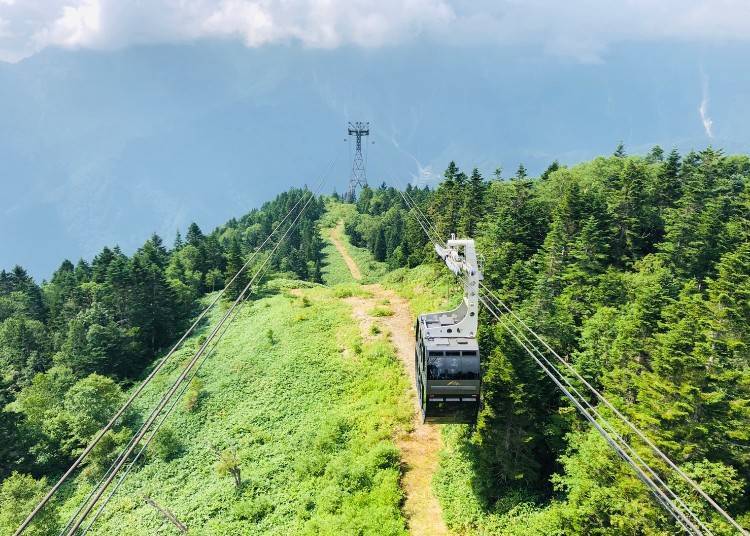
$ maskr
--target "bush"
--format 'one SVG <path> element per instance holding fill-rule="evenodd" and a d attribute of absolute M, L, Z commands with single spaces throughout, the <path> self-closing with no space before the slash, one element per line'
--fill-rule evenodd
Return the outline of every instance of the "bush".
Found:
<path fill-rule="evenodd" d="M 347 298 L 353 296 L 353 291 L 351 287 L 345 286 L 338 286 L 333 290 L 334 297 L 339 298 Z"/>
<path fill-rule="evenodd" d="M 368 455 L 368 465 L 377 469 L 400 468 L 401 460 L 401 455 L 399 449 L 391 443 L 387 442 L 381 442 L 374 446 Z"/>
<path fill-rule="evenodd" d="M 228 449 L 221 451 L 216 451 L 217 460 L 216 467 L 217 473 L 221 476 L 231 476 L 234 480 L 235 486 L 239 489 L 242 485 L 240 460 L 238 455 L 236 449 Z"/>
<path fill-rule="evenodd" d="M 132 432 L 130 429 L 125 427 L 116 432 L 110 429 L 105 433 L 91 451 L 86 460 L 86 466 L 82 473 L 83 477 L 93 480 L 98 479 L 109 467 L 117 457 L 121 449 L 129 442 Z"/>
<path fill-rule="evenodd" d="M 179 456 L 183 450 L 183 445 L 176 432 L 171 427 L 162 427 L 156 434 L 149 446 L 149 453 L 164 461 L 169 461 Z"/>
<path fill-rule="evenodd" d="M 391 308 L 384 306 L 377 306 L 369 311 L 369 314 L 374 317 L 388 317 L 393 316 L 393 312 Z"/>
<path fill-rule="evenodd" d="M 184 406 L 187 411 L 191 412 L 197 407 L 201 397 L 202 393 L 203 385 L 202 381 L 198 377 L 194 377 L 191 381 L 184 400 Z"/>
<path fill-rule="evenodd" d="M 241 520 L 247 520 L 257 524 L 259 522 L 274 510 L 273 504 L 269 498 L 265 496 L 261 496 L 251 500 L 242 502 L 236 505 L 234 509 L 234 513 L 237 518 Z"/>
<path fill-rule="evenodd" d="M 14 472 L 0 484 L 0 534 L 13 534 L 29 512 L 45 494 L 47 487 L 46 479 L 35 480 L 32 476 Z M 59 529 L 57 518 L 56 505 L 52 503 L 42 510 L 35 520 L 25 532 L 26 536 L 44 536 L 57 533 Z"/>

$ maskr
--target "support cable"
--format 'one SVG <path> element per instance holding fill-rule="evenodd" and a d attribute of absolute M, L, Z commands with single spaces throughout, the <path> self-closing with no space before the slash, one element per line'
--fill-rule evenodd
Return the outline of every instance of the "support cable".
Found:
<path fill-rule="evenodd" d="M 506 311 L 510 315 L 538 340 L 584 384 L 587 389 L 643 440 L 654 453 L 663 460 L 686 482 L 735 528 L 742 534 L 748 534 L 744 529 L 668 457 L 598 391 L 588 382 L 566 361 L 559 356 L 554 350 L 483 283 L 479 283 L 487 296 L 482 299 L 482 303 L 489 309 L 488 302 L 496 299 Z M 702 534 L 701 529 L 707 534 L 712 534 L 705 525 L 677 494 L 673 492 L 655 471 L 649 466 L 642 459 L 622 437 L 617 434 L 625 448 L 629 449 L 634 458 L 642 463 L 653 476 L 656 481 L 649 479 L 654 485 L 660 484 L 672 498 L 665 496 L 656 497 L 689 533 Z M 416 218 L 430 241 L 441 245 L 445 244 L 440 238 L 436 228 L 407 191 L 400 193 L 407 206 L 414 210 Z M 555 369 L 559 375 L 590 409 L 607 424 L 610 429 L 616 432 L 613 426 L 599 414 L 567 379 L 523 333 L 522 329 L 508 319 L 510 323 L 542 359 Z M 506 330 L 536 359 L 534 353 L 504 324 Z M 496 304 L 497 311 L 489 311 L 497 318 L 497 313 L 502 314 Z M 583 413 L 589 421 L 593 418 L 589 413 Z M 620 449 L 616 449 L 619 455 L 627 461 Z M 583 411 L 578 402 L 574 402 L 579 410 Z M 538 362 L 546 373 L 548 369 Z M 686 515 L 697 523 L 698 528 Z M 613 444 L 609 438 L 608 443 Z M 682 509 L 686 509 L 687 515 Z M 641 469 L 636 472 L 642 473 Z"/>
<path fill-rule="evenodd" d="M 535 338 L 561 363 L 601 402 L 609 409 L 641 439 L 646 443 L 653 453 L 659 457 L 687 483 L 727 521 L 742 534 L 747 534 L 743 527 L 728 513 L 674 462 L 660 449 L 634 424 L 624 415 L 599 391 L 595 388 L 568 362 L 561 357 L 547 342 L 530 327 L 491 290 L 484 283 L 480 283 L 481 288 L 497 303 Z"/>
<path fill-rule="evenodd" d="M 278 226 L 272 230 L 263 242 L 255 250 L 239 270 L 225 286 L 203 310 L 188 329 L 133 392 L 110 420 L 96 435 L 73 463 L 27 516 L 12 536 L 20 536 L 39 513 L 46 505 L 63 484 L 81 464 L 108 431 L 114 426 L 145 388 L 161 370 L 220 299 L 226 291 L 257 257 L 265 246 L 283 225 L 299 205 L 305 197 L 303 194 L 284 216 Z M 336 158 L 333 158 L 321 180 L 320 187 L 335 163 Z M 119 461 L 115 459 L 114 466 Z"/>
<path fill-rule="evenodd" d="M 228 330 L 231 323 L 238 314 L 241 309 L 237 308 L 232 319 L 231 317 L 223 330 L 217 337 L 211 349 L 201 361 L 196 368 L 184 382 L 181 390 L 173 400 L 171 405 L 154 428 L 146 439 L 144 443 L 133 459 L 128 465 L 113 488 L 97 509 L 92 519 L 82 532 L 80 536 L 85 536 L 93 526 L 106 507 L 112 499 L 129 474 L 146 450 L 158 431 L 164 424 L 175 408 L 177 404 L 184 394 L 193 378 L 195 378 L 202 367 L 215 351 L 219 343 Z M 69 521 L 69 524 L 73 521 L 78 514 Z M 66 531 L 69 525 L 63 531 L 60 536 Z M 84 502 L 79 510 L 83 508 Z"/>
<path fill-rule="evenodd" d="M 176 380 L 146 421 L 140 432 L 136 435 L 135 440 L 126 450 L 115 466 L 113 471 L 106 479 L 83 510 L 80 517 L 72 526 L 68 532 L 67 536 L 73 536 L 114 479 L 130 455 L 172 397 L 174 396 L 180 385 L 204 353 L 210 342 L 232 313 L 243 300 L 246 294 L 256 281 L 258 276 L 266 266 L 279 248 L 304 212 L 312 199 L 314 199 L 324 184 L 326 177 L 324 176 L 321 180 L 316 192 L 311 194 L 306 202 L 260 267 L 222 318 Z"/>
<path fill-rule="evenodd" d="M 485 307 L 500 324 L 526 351 L 572 402 L 582 415 L 594 425 L 596 429 L 621 458 L 625 461 L 636 471 L 637 475 L 650 489 L 659 502 L 665 507 L 688 533 L 697 535 L 712 534 L 698 517 L 684 502 L 641 457 L 633 448 L 617 431 L 612 424 L 597 411 L 580 393 L 576 388 L 547 358 L 531 345 L 523 333 L 518 334 L 516 325 L 513 330 L 506 322 L 507 318 L 499 310 L 485 292 L 479 296 Z"/>

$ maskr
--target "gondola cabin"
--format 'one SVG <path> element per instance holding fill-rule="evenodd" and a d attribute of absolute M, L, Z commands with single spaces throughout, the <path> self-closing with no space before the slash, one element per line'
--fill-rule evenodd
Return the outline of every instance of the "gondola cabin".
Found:
<path fill-rule="evenodd" d="M 424 422 L 439 423 L 475 423 L 479 408 L 481 383 L 480 354 L 476 336 L 478 321 L 478 288 L 481 275 L 476 259 L 473 240 L 452 240 L 448 241 L 448 248 L 436 247 L 437 252 L 455 274 L 465 276 L 464 298 L 459 306 L 451 311 L 419 315 L 416 323 L 415 366 L 416 388 Z"/>

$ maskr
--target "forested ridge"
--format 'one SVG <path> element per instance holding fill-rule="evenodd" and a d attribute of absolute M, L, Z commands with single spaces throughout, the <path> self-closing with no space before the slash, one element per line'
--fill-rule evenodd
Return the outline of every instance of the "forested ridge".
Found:
<path fill-rule="evenodd" d="M 191 224 L 183 237 L 178 233 L 172 247 L 167 247 L 159 236 L 153 235 L 130 257 L 116 247 L 106 247 L 90 261 L 63 262 L 48 281 L 37 284 L 20 265 L 0 272 L 0 406 L 0 533 L 12 532 L 33 504 L 29 501 L 48 486 L 67 466 L 124 401 L 124 392 L 143 375 L 159 354 L 178 339 L 198 312 L 201 297 L 224 286 L 294 206 L 312 194 L 307 189 L 293 189 L 240 218 L 232 220 L 205 235 L 196 223 Z M 271 270 L 314 281 L 320 279 L 322 242 L 316 225 L 325 208 L 322 199 L 316 198 L 311 202 L 270 263 Z M 107 435 L 90 457 L 83 472 L 91 478 L 97 477 L 118 447 L 128 441 L 137 416 L 129 415 Z M 234 299 L 247 282 L 247 270 L 226 290 L 226 299 Z"/>
<path fill-rule="evenodd" d="M 628 156 L 620 146 L 614 155 L 567 167 L 554 163 L 539 177 L 530 177 L 522 165 L 511 177 L 498 168 L 490 178 L 450 163 L 437 189 L 407 187 L 408 194 L 425 211 L 444 239 L 453 234 L 476 238 L 487 284 L 724 507 L 747 527 L 750 519 L 750 160 L 710 148 L 682 155 L 655 147 L 647 156 Z M 11 533 L 35 502 L 122 403 L 125 394 L 194 319 L 205 296 L 223 287 L 308 190 L 293 190 L 205 235 L 194 223 L 168 247 L 154 235 L 130 257 L 113 246 L 88 261 L 64 262 L 48 281 L 34 282 L 20 266 L 0 273 L 0 534 Z M 545 534 L 673 534 L 676 526 L 634 474 L 581 418 L 515 341 L 483 312 L 480 333 L 483 362 L 483 406 L 476 426 L 444 426 L 445 451 L 434 484 L 448 526 L 458 533 Z M 391 432 L 357 437 L 348 406 L 341 406 L 321 426 L 308 457 L 284 468 L 284 478 L 305 483 L 315 501 L 283 503 L 284 516 L 321 532 L 369 517 L 357 505 L 357 493 L 372 492 L 372 511 L 389 519 L 398 517 L 397 455 L 390 446 L 368 452 Z M 398 276 L 430 268 L 446 277 L 424 232 L 398 190 L 385 185 L 361 190 L 353 210 L 340 211 L 350 243 L 367 249 Z M 326 208 L 323 198 L 314 200 L 270 264 L 274 273 L 318 283 L 324 275 L 326 261 L 319 227 Z M 268 483 L 277 477 L 270 440 L 268 450 L 248 464 L 255 480 L 235 498 L 237 506 L 217 522 L 229 533 L 242 524 L 264 522 L 272 531 L 275 507 L 263 493 L 289 499 Z M 292 325 L 307 338 L 336 325 L 326 299 L 352 297 L 353 288 L 333 286 L 303 295 L 276 296 L 270 301 L 285 309 L 260 315 L 280 326 Z M 377 405 L 379 365 L 388 368 L 390 405 L 398 371 L 382 346 L 363 353 L 361 340 L 349 333 L 352 355 L 378 354 L 351 404 L 366 416 Z M 141 422 L 132 412 L 92 451 L 81 476 L 94 481 Z M 267 347 L 266 367 L 273 367 L 283 334 L 270 331 L 253 345 Z M 51 509 L 35 522 L 34 534 L 57 533 L 59 521 Z M 717 534 L 731 534 L 712 511 L 696 499 L 694 506 Z M 248 454 L 265 443 L 238 425 Z M 168 436 L 156 445 L 168 460 L 174 449 Z M 258 398 L 232 393 L 234 403 L 261 404 Z M 239 278 L 226 293 L 235 298 L 248 279 Z M 291 424 L 297 426 L 292 403 L 284 398 Z M 306 324 L 312 306 L 321 326 Z M 345 448 L 354 442 L 361 451 L 353 459 Z M 203 421 L 205 416 L 189 414 L 183 422 Z M 400 517 L 389 533 L 402 533 Z M 295 378 L 301 396 L 310 390 Z M 432 282 L 419 282 L 423 294 Z M 192 387 L 187 399 L 199 399 Z"/>
<path fill-rule="evenodd" d="M 451 234 L 474 237 L 483 258 L 486 283 L 707 491 L 748 527 L 750 520 L 750 162 L 747 156 L 727 156 L 712 148 L 683 155 L 656 147 L 645 157 L 627 156 L 620 145 L 614 155 L 567 168 L 554 163 L 539 177 L 530 178 L 522 165 L 513 176 L 503 178 L 500 168 L 488 181 L 475 169 L 467 175 L 451 162 L 437 190 L 408 187 L 409 194 L 429 216 L 444 239 Z M 480 332 L 484 360 L 483 405 L 476 428 L 446 429 L 447 450 L 435 485 L 451 528 L 462 531 L 561 534 L 670 534 L 678 529 L 632 472 L 583 420 L 511 337 L 485 317 Z M 368 247 L 376 259 L 393 266 L 415 266 L 435 257 L 419 224 L 409 212 L 398 190 L 384 186 L 360 193 L 356 213 L 344 225 L 354 244 Z M 716 534 L 732 533 L 706 505 L 696 500 L 694 506 L 702 517 L 711 520 Z"/>

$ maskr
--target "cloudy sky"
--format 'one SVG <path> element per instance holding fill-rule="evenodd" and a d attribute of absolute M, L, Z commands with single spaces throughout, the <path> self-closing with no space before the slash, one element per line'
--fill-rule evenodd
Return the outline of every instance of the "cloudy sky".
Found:
<path fill-rule="evenodd" d="M 455 44 L 538 45 L 551 54 L 570 57 L 583 62 L 599 62 L 609 46 L 623 42 L 660 41 L 723 43 L 750 40 L 750 2 L 746 0 L 566 0 L 245 0 L 0 0 L 0 60 L 16 62 L 50 46 L 103 49 L 120 48 L 133 44 L 181 42 L 205 38 L 223 38 L 239 40 L 252 47 L 273 43 L 297 43 L 309 47 L 331 48 L 348 45 L 367 47 L 391 46 L 419 40 L 433 40 Z"/>

